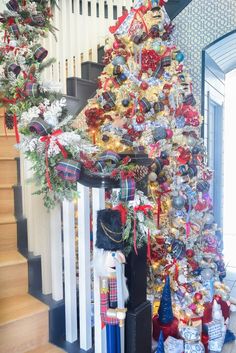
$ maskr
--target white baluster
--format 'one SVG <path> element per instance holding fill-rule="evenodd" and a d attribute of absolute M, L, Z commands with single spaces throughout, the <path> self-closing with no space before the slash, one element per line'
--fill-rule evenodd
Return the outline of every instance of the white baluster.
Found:
<path fill-rule="evenodd" d="M 75 233 L 74 210 L 74 203 L 66 200 L 63 203 L 63 219 L 64 241 L 64 266 L 65 288 L 65 305 L 66 327 L 66 340 L 71 343 L 77 340 L 78 335 L 77 332 L 77 309 L 76 286 L 76 267 L 75 244 Z"/>
<path fill-rule="evenodd" d="M 41 259 L 42 281 L 42 290 L 43 294 L 48 295 L 46 294 L 51 294 L 52 290 L 51 264 L 51 258 L 50 235 L 50 216 L 49 212 L 44 205 L 43 200 L 41 195 L 37 196 L 33 195 L 34 198 L 38 198 L 37 203 L 37 207 L 34 212 L 35 216 L 37 212 L 37 220 L 35 230 L 35 235 L 36 245 L 40 247 Z"/>
<path fill-rule="evenodd" d="M 95 339 L 95 353 L 106 353 L 106 329 L 101 329 L 100 303 L 100 290 L 99 277 L 96 272 L 96 268 L 94 268 L 94 313 L 95 327 L 94 331 Z M 93 210 L 93 244 L 95 248 L 96 240 L 97 218 L 97 211 L 101 209 L 105 208 L 105 189 L 100 189 L 92 188 Z"/>
<path fill-rule="evenodd" d="M 51 251 L 51 257 L 52 279 L 52 298 L 57 301 L 62 300 L 63 298 L 63 287 L 62 264 L 62 231 L 61 226 L 62 228 L 61 219 L 61 205 L 57 204 L 54 209 L 50 210 L 50 229 Z"/>
<path fill-rule="evenodd" d="M 79 194 L 78 203 L 78 228 L 79 250 L 78 254 L 79 258 L 79 306 L 80 318 L 79 316 L 80 324 L 80 348 L 86 351 L 92 348 L 91 321 L 91 279 L 90 256 L 90 211 L 89 192 L 89 188 L 86 187 L 78 183 L 78 190 Z"/>

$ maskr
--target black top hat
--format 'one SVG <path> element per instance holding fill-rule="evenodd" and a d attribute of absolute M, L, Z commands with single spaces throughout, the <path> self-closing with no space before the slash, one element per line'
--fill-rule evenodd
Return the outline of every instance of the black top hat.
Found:
<path fill-rule="evenodd" d="M 124 246 L 122 236 L 123 232 L 120 212 L 117 210 L 108 209 L 98 210 L 97 217 L 97 232 L 96 247 L 104 250 L 113 251 L 122 250 Z"/>

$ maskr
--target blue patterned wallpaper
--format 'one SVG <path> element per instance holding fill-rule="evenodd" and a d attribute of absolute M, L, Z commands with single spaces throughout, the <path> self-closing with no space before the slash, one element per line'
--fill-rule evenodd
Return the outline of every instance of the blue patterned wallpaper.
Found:
<path fill-rule="evenodd" d="M 217 39 L 230 32 L 236 28 L 236 0 L 192 0 L 191 2 L 173 21 L 176 26 L 175 33 L 176 40 L 179 47 L 185 54 L 185 64 L 188 68 L 193 80 L 193 86 L 195 97 L 200 108 L 201 92 L 201 81 L 202 59 L 202 50 L 207 46 Z"/>

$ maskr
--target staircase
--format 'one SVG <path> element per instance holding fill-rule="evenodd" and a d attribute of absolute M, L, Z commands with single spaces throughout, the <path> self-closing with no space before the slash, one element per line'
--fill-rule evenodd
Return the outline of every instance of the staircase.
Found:
<path fill-rule="evenodd" d="M 17 166 L 15 158 L 19 155 L 14 147 L 15 141 L 15 137 L 12 130 L 7 130 L 7 137 L 5 136 L 3 120 L 3 111 L 1 108 L 0 113 L 0 353 L 50 353 L 63 352 L 62 350 L 48 343 L 49 336 L 48 335 L 48 306 L 28 294 L 28 268 L 27 259 L 20 254 L 17 250 L 17 224 L 14 215 L 14 192 L 13 187 L 17 182 Z"/>

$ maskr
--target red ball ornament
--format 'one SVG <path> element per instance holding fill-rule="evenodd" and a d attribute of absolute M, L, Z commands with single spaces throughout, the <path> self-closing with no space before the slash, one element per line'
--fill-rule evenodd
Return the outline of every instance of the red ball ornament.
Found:
<path fill-rule="evenodd" d="M 149 86 L 147 82 L 143 81 L 142 81 L 140 85 L 140 88 L 143 90 L 147 90 Z"/>
<path fill-rule="evenodd" d="M 190 258 L 192 258 L 194 255 L 194 251 L 191 249 L 187 249 L 186 252 L 186 256 Z"/>
<path fill-rule="evenodd" d="M 200 301 L 202 298 L 203 297 L 201 293 L 199 292 L 198 292 L 194 294 L 194 298 L 196 301 Z"/>
<path fill-rule="evenodd" d="M 170 129 L 166 129 L 166 137 L 167 139 L 171 139 L 173 136 L 173 131 Z"/>
<path fill-rule="evenodd" d="M 116 41 L 113 43 L 113 49 L 117 50 L 118 49 L 119 49 L 121 45 L 120 46 L 120 42 Z"/>
<path fill-rule="evenodd" d="M 144 116 L 140 115 L 136 117 L 136 121 L 138 124 L 142 124 L 145 120 Z"/>

